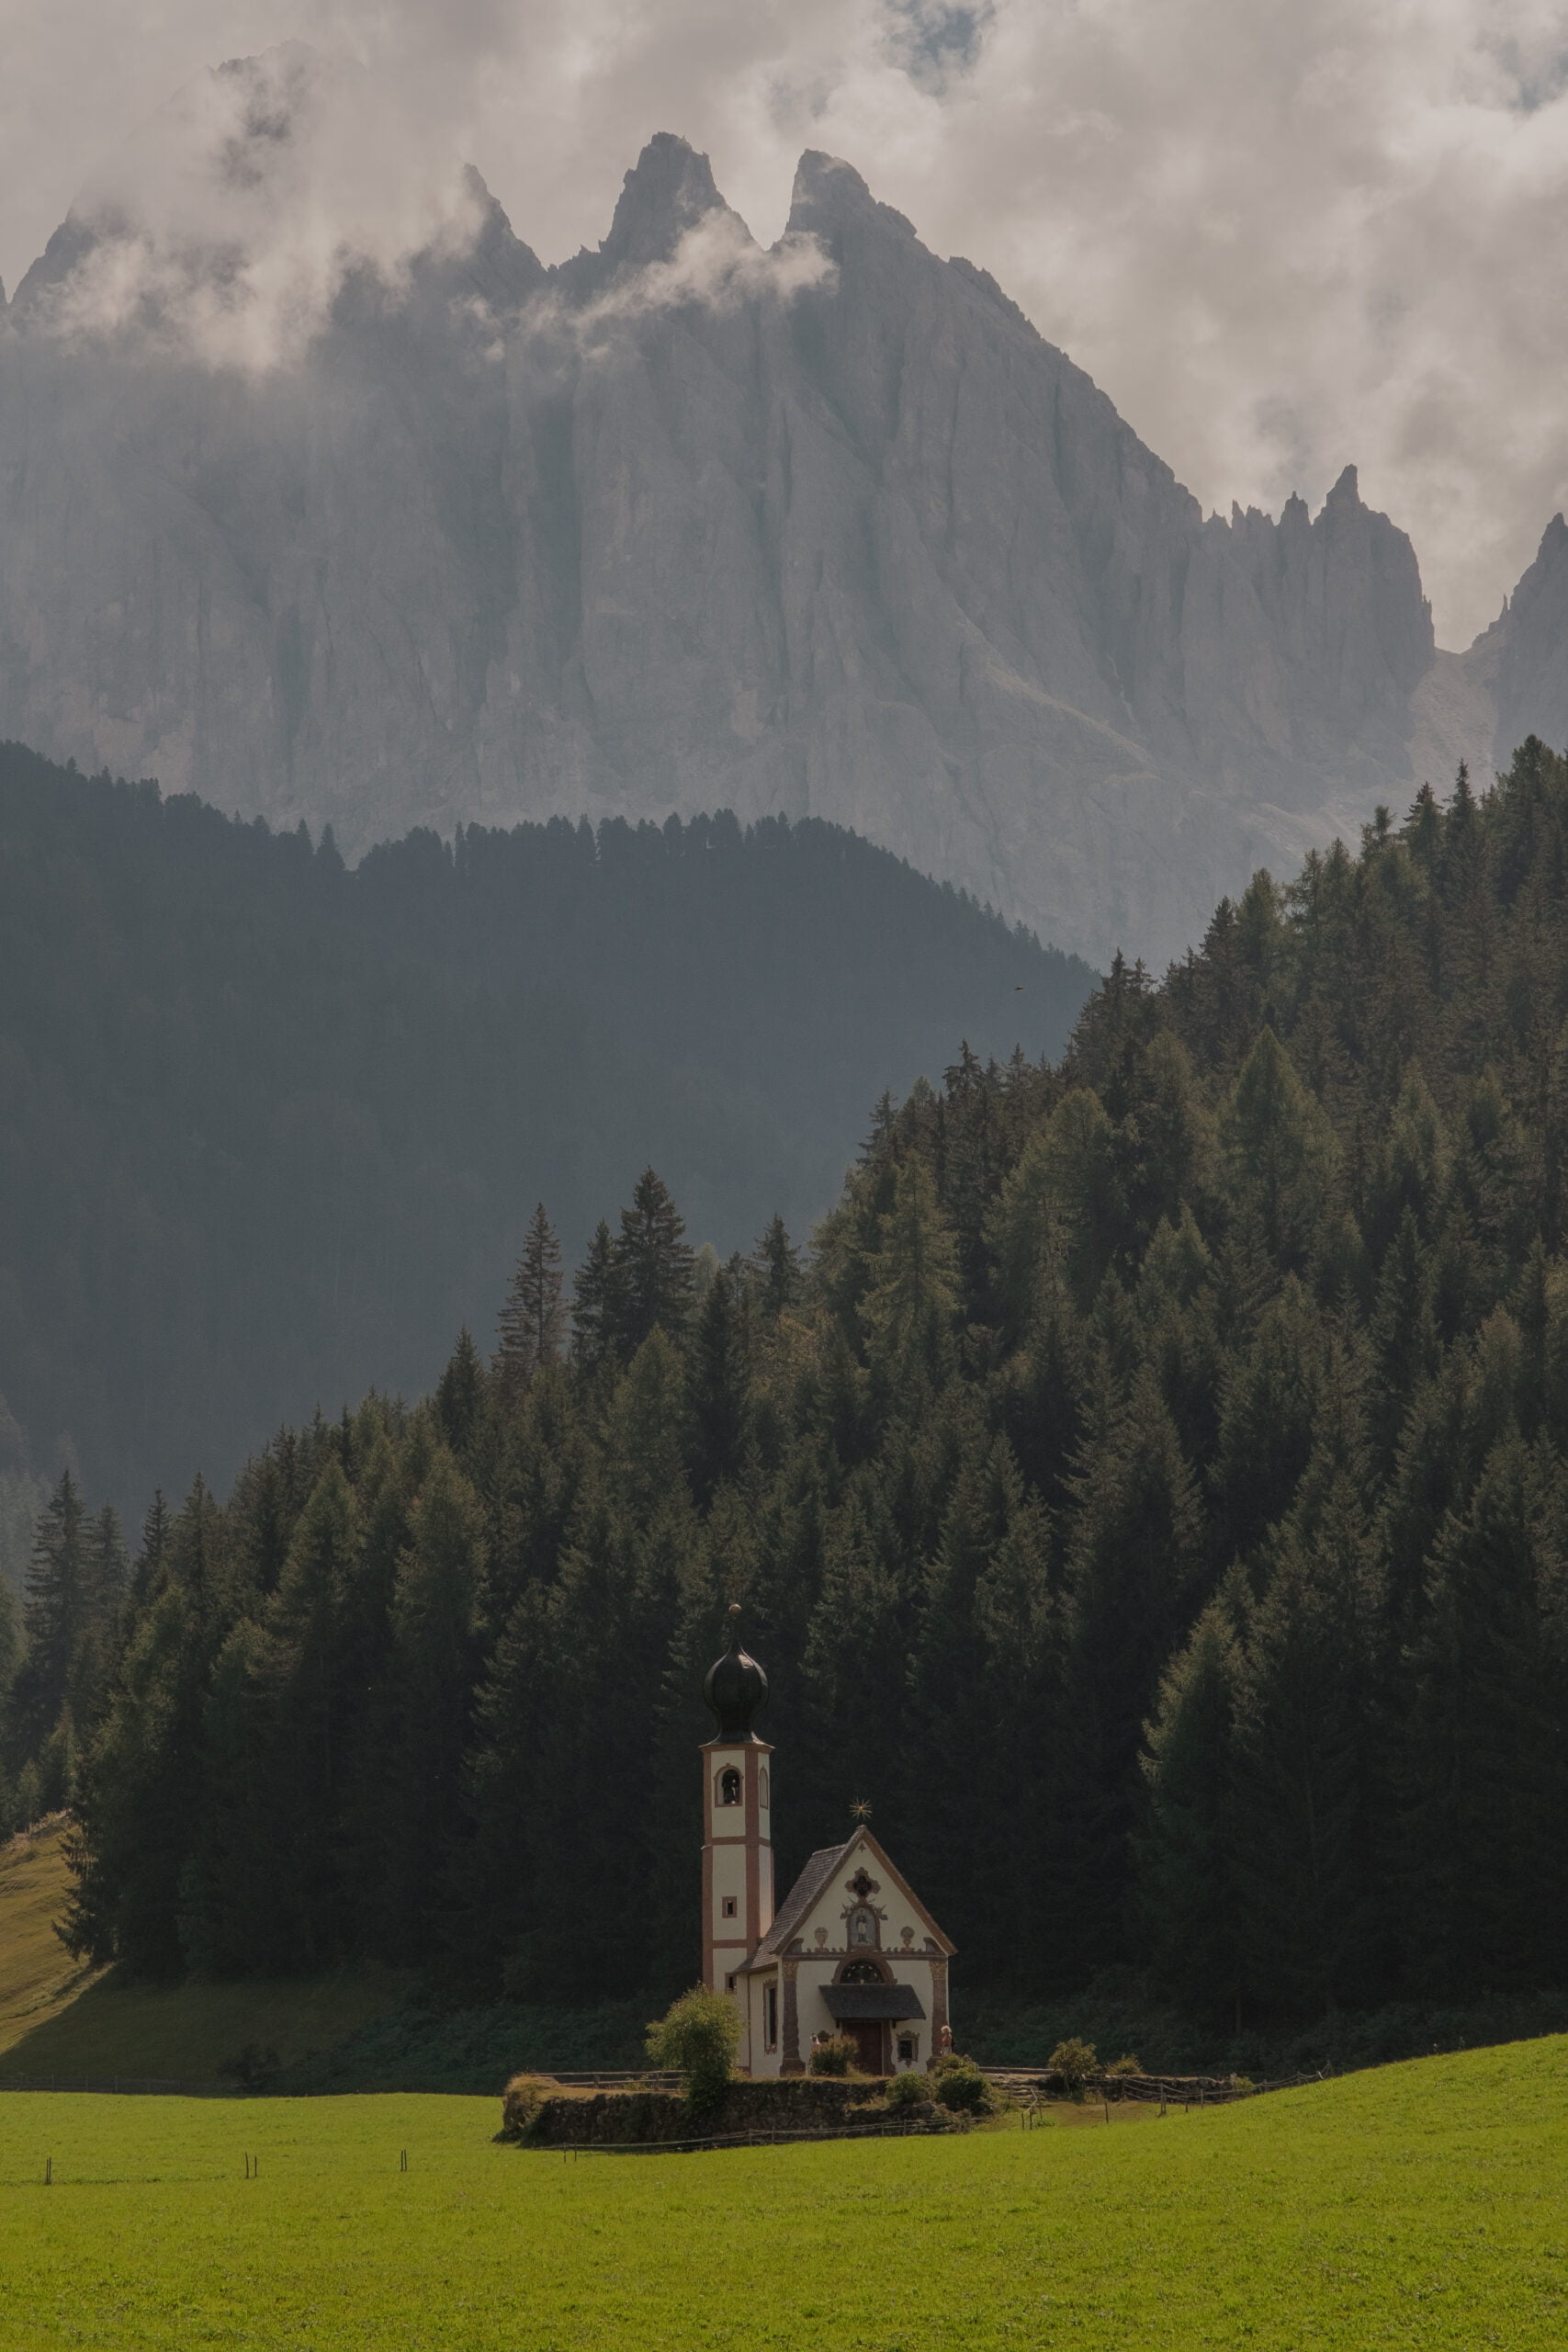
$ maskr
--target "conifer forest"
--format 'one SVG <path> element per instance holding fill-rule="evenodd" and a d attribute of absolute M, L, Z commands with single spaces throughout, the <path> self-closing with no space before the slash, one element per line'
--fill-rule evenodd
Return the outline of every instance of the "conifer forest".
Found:
<path fill-rule="evenodd" d="M 804 1229 L 829 1207 L 886 1073 L 940 1069 L 964 1033 L 979 1052 L 1061 1052 L 1096 974 L 848 831 L 812 820 L 536 823 L 409 834 L 345 866 L 331 837 L 231 819 L 190 797 L 69 772 L 15 744 L 0 750 L 0 1580 L 18 1565 L 7 1500 L 67 1463 L 131 1516 L 155 1484 L 184 1487 L 197 1468 L 221 1487 L 278 1424 L 375 1385 L 409 1395 L 429 1386 L 462 1326 L 485 1320 L 542 1194 L 570 1252 L 583 1249 L 602 1210 L 651 1160 L 680 1198 L 695 1239 L 725 1253 L 751 1237 L 758 1200 Z"/>
<path fill-rule="evenodd" d="M 963 1982 L 1060 1994 L 1131 1964 L 1186 2010 L 1275 2016 L 1561 1986 L 1568 1932 L 1568 764 L 1531 738 L 1493 791 L 1420 797 L 1280 887 L 1261 875 L 1163 981 L 1118 960 L 1055 1060 L 980 1058 L 953 1039 L 951 1065 L 876 1108 L 836 1205 L 810 1238 L 759 1207 L 754 1246 L 717 1263 L 696 1257 L 678 1198 L 649 1167 L 570 1266 L 545 1203 L 525 1228 L 511 1286 L 417 1405 L 378 1394 L 284 1431 L 252 1457 L 231 1489 L 155 1498 L 129 1558 L 114 1521 L 62 1476 L 40 1523 L 7 1720 L 6 1796 L 71 1797 L 78 1823 L 73 1948 L 152 1977 L 305 1971 L 369 1956 L 403 1960 L 480 1997 L 577 2000 L 680 1987 L 693 1973 L 702 1680 L 732 1598 L 770 1680 L 781 1880 L 846 1827 L 855 1800 L 960 1946 Z"/>

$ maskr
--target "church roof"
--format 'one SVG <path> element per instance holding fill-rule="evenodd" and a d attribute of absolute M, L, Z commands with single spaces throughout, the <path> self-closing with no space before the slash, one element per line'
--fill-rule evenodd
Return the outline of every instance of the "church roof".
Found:
<path fill-rule="evenodd" d="M 924 1924 L 942 1954 L 952 1956 L 955 1949 L 868 1828 L 859 1826 L 841 1845 L 814 1851 L 747 1965 L 751 1970 L 783 1955 L 835 1876 L 857 1850 L 866 1850 L 882 1871 L 894 1880 Z"/>
<path fill-rule="evenodd" d="M 839 1846 L 814 1851 L 752 1957 L 751 1966 L 784 1951 L 809 1912 L 857 1841 L 858 1832 Z"/>

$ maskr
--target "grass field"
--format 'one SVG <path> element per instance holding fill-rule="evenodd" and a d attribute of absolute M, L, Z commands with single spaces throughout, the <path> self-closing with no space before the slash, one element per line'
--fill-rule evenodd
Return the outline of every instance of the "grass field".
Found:
<path fill-rule="evenodd" d="M 1133 2128 L 982 2132 L 967 2138 L 837 2143 L 685 2156 L 566 2158 L 491 2145 L 493 2102 L 412 2097 L 191 2101 L 16 2094 L 0 2097 L 0 2347 L 50 2352 L 55 2347 L 227 2346 L 275 2352 L 755 2352 L 822 2346 L 848 2352 L 988 2352 L 988 2346 L 1342 2348 L 1561 2346 L 1568 2337 L 1568 2039 L 1404 2064 L 1223 2110 L 1146 2117 Z"/>

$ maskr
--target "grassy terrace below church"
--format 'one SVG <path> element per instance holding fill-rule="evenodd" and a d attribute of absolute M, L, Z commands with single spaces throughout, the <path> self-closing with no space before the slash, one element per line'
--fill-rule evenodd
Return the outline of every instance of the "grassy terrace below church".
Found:
<path fill-rule="evenodd" d="M 946 2352 L 946 2346 L 1202 2347 L 1558 2346 L 1568 2331 L 1568 2038 L 1407 2064 L 1215 2112 L 1150 2115 L 1117 2129 L 996 2129 L 956 2139 L 844 2143 L 682 2156 L 564 2158 L 493 2145 L 493 2101 L 409 2096 L 199 2101 L 13 2094 L 0 2099 L 0 2346 L 30 2352 L 217 2343 L 252 2352 L 743 2352 L 830 2344 L 863 2352 Z"/>

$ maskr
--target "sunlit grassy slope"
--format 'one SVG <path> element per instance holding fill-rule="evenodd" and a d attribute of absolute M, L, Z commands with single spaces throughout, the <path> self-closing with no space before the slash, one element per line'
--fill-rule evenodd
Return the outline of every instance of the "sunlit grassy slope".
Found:
<path fill-rule="evenodd" d="M 284 2064 L 334 2046 L 395 2005 L 401 1988 L 391 1976 L 366 1975 L 288 1984 L 120 1988 L 107 1975 L 74 1964 L 53 1931 L 53 1922 L 64 1915 L 69 1889 L 61 1822 L 0 1848 L 0 2082 L 6 2075 L 130 2075 L 210 2085 L 225 2064 L 249 2045 L 276 2051 Z"/>
<path fill-rule="evenodd" d="M 1224 2110 L 1148 2118 L 1133 2129 L 982 2132 L 972 2137 L 577 2161 L 491 2145 L 494 2102 L 404 2097 L 215 2102 L 10 2094 L 0 2101 L 0 2347 L 230 2346 L 249 2352 L 752 2352 L 832 2345 L 858 2352 L 976 2352 L 976 2347 L 1560 2347 L 1568 2338 L 1568 2038 L 1411 2064 Z"/>

